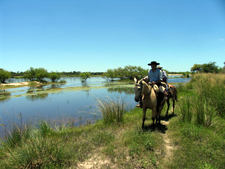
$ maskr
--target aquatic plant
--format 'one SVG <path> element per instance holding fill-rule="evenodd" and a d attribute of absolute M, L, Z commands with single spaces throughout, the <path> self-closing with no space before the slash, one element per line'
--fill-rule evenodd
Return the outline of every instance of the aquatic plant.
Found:
<path fill-rule="evenodd" d="M 112 98 L 107 98 L 105 99 L 101 99 L 103 100 L 98 99 L 98 106 L 99 110 L 102 115 L 102 116 L 104 123 L 116 123 L 123 122 L 123 116 L 126 111 L 126 105 L 122 98 L 117 98 L 117 100 L 113 100 Z"/>

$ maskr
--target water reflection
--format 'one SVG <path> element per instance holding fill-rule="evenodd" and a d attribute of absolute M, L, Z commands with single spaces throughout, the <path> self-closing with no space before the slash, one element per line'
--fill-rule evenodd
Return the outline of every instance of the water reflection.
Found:
<path fill-rule="evenodd" d="M 61 88 L 62 84 L 51 84 L 50 89 L 52 89 Z"/>
<path fill-rule="evenodd" d="M 130 95 L 134 94 L 134 89 L 133 88 L 123 87 L 117 87 L 113 88 L 108 88 L 107 91 L 111 93 L 114 92 L 120 93 L 118 94 L 124 93 L 128 95 Z"/>
<path fill-rule="evenodd" d="M 0 101 L 5 101 L 9 99 L 11 95 L 12 94 L 8 91 L 0 89 Z"/>
<path fill-rule="evenodd" d="M 26 96 L 26 99 L 30 101 L 40 100 L 44 100 L 48 97 L 48 93 L 46 91 L 45 93 L 41 93 L 29 95 Z"/>

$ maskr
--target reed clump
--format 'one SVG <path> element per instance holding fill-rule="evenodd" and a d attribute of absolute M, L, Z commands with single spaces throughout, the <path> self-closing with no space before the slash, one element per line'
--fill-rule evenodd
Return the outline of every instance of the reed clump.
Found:
<path fill-rule="evenodd" d="M 194 96 L 190 98 L 186 95 L 181 103 L 180 107 L 180 111 L 182 116 L 182 121 L 184 122 L 186 121 L 190 123 L 191 121 L 195 123 L 197 125 L 202 125 L 211 126 L 213 117 L 217 116 L 217 115 L 223 118 L 225 118 L 225 75 L 221 74 L 197 74 L 192 77 L 192 78 L 191 82 L 189 82 L 193 87 L 194 92 Z M 187 85 L 187 87 L 190 86 L 190 85 Z M 181 87 L 179 88 L 183 90 Z"/>
<path fill-rule="evenodd" d="M 7 91 L 3 89 L 0 89 L 0 100 L 4 100 L 11 96 L 11 92 Z"/>
<path fill-rule="evenodd" d="M 178 88 L 178 92 L 180 99 L 177 109 L 177 114 L 179 118 L 173 119 L 168 127 L 170 129 L 174 144 L 178 147 L 176 151 L 174 151 L 173 160 L 167 164 L 168 168 L 224 168 L 225 148 L 225 133 L 224 129 L 225 125 L 225 74 L 197 74 L 192 76 L 192 80 L 185 86 Z"/>
<path fill-rule="evenodd" d="M 116 100 L 112 99 L 113 98 L 108 98 L 100 100 L 99 98 L 98 103 L 99 112 L 101 113 L 104 123 L 110 124 L 113 123 L 119 123 L 123 122 L 123 116 L 126 111 L 126 105 L 123 99 L 118 97 Z"/>

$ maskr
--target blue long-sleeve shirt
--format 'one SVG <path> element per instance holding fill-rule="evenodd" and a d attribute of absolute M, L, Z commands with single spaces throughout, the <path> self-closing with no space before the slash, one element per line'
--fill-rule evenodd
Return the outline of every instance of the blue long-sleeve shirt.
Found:
<path fill-rule="evenodd" d="M 162 73 L 160 69 L 157 69 L 153 72 L 151 68 L 148 73 L 148 78 L 149 82 L 153 82 L 154 81 L 155 82 L 159 80 L 162 80 Z"/>

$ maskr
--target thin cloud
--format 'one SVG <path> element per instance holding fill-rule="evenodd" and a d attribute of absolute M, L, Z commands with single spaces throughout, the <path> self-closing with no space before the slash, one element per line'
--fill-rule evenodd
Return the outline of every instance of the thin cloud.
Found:
<path fill-rule="evenodd" d="M 224 41 L 224 39 L 219 39 L 220 41 Z"/>

